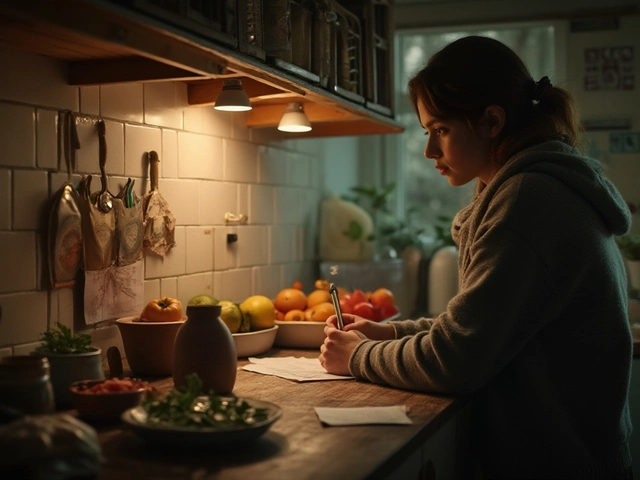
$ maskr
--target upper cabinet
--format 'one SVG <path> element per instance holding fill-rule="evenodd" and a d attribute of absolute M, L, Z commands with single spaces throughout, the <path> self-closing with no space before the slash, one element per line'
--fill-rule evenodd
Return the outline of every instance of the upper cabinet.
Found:
<path fill-rule="evenodd" d="M 0 4 L 0 46 L 41 54 L 67 62 L 69 84 L 81 86 L 129 82 L 177 81 L 187 83 L 189 105 L 213 105 L 226 78 L 240 78 L 254 108 L 245 116 L 249 128 L 276 127 L 290 102 L 302 103 L 313 128 L 310 132 L 282 136 L 312 137 L 398 133 L 404 129 L 393 118 L 393 0 L 140 0 L 3 0 Z"/>

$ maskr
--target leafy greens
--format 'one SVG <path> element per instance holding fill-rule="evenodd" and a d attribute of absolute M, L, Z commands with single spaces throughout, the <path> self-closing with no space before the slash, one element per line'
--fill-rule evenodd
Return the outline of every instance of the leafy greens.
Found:
<path fill-rule="evenodd" d="M 268 418 L 268 410 L 264 408 L 254 408 L 247 401 L 233 397 L 222 397 L 211 392 L 206 395 L 202 394 L 202 381 L 196 373 L 188 375 L 185 379 L 185 386 L 181 388 L 174 388 L 163 398 L 149 397 L 143 402 L 142 406 L 147 413 L 147 423 L 153 425 L 189 427 L 223 428 L 252 425 Z"/>

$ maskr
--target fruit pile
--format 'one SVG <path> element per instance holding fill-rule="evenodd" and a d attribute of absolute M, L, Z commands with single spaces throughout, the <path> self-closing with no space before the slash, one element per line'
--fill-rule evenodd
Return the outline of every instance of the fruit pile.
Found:
<path fill-rule="evenodd" d="M 274 304 L 268 297 L 260 295 L 254 295 L 247 298 L 239 304 L 229 300 L 219 300 L 209 295 L 203 294 L 194 297 L 189 301 L 188 305 L 218 305 L 222 307 L 220 317 L 232 333 L 242 333 L 267 329 L 272 328 L 275 324 L 276 317 Z"/>
<path fill-rule="evenodd" d="M 307 295 L 303 291 L 301 282 L 294 282 L 291 288 L 285 288 L 278 293 L 273 302 L 276 310 L 276 319 L 283 321 L 304 321 L 323 322 L 336 313 L 329 290 L 331 284 L 325 280 L 317 280 L 314 285 L 314 290 Z M 339 300 L 342 313 L 354 314 L 363 318 L 375 321 L 381 321 L 392 317 L 398 313 L 394 295 L 391 291 L 385 288 L 380 288 L 372 292 L 364 292 L 358 288 L 352 291 L 337 286 Z"/>

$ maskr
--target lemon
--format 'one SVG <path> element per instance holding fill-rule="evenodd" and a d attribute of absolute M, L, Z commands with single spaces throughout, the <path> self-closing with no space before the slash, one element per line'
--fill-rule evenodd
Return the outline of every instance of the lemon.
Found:
<path fill-rule="evenodd" d="M 240 309 L 246 322 L 248 320 L 249 326 L 251 331 L 261 330 L 270 328 L 275 325 L 276 313 L 274 303 L 268 297 L 260 295 L 254 295 L 244 300 L 240 305 Z"/>
<path fill-rule="evenodd" d="M 217 304 L 222 307 L 221 310 L 220 317 L 228 327 L 231 333 L 235 333 L 239 332 L 243 323 L 243 315 L 238 305 L 231 301 L 227 300 L 220 300 Z"/>
<path fill-rule="evenodd" d="M 203 294 L 195 296 L 189 300 L 188 305 L 216 305 L 218 302 L 218 300 L 211 296 L 207 294 Z"/>

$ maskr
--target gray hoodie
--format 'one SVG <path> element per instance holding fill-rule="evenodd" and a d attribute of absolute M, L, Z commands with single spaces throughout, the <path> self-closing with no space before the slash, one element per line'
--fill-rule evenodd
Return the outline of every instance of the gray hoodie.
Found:
<path fill-rule="evenodd" d="M 362 341 L 352 354 L 349 367 L 354 376 L 374 382 L 408 389 L 447 394 L 473 394 L 475 449 L 488 478 L 614 478 L 630 467 L 631 459 L 627 442 L 632 429 L 627 400 L 632 354 L 632 342 L 627 315 L 627 286 L 624 264 L 613 238 L 630 230 L 630 210 L 613 185 L 605 178 L 598 163 L 559 141 L 550 141 L 518 153 L 502 168 L 473 203 L 458 213 L 451 229 L 459 250 L 460 290 L 438 318 L 395 322 L 397 341 Z"/>

